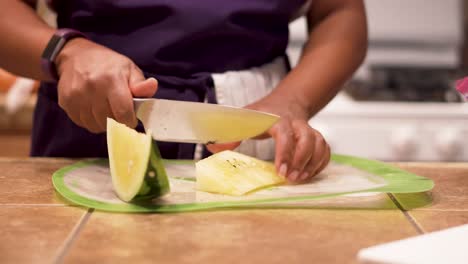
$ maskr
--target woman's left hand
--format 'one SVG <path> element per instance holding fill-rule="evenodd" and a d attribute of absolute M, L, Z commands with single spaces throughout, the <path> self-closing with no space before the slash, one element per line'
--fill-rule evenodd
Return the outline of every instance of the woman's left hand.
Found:
<path fill-rule="evenodd" d="M 330 148 L 322 135 L 316 130 L 309 126 L 307 115 L 300 109 L 288 109 L 289 107 L 285 109 L 280 109 L 277 103 L 270 102 L 266 99 L 247 106 L 246 108 L 268 112 L 280 115 L 280 120 L 274 125 L 263 135 L 258 138 L 272 137 L 275 141 L 275 165 L 279 174 L 287 178 L 289 182 L 300 182 L 305 181 L 316 175 L 325 168 L 330 159 Z M 240 142 L 235 143 L 207 145 L 207 148 L 213 153 L 229 149 L 233 149 L 239 146 Z"/>

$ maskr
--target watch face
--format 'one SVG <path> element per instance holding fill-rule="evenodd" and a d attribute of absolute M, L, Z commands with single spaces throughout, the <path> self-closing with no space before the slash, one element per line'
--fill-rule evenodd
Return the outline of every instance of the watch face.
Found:
<path fill-rule="evenodd" d="M 65 41 L 63 38 L 55 35 L 53 35 L 47 46 L 44 51 L 41 57 L 50 61 L 53 61 L 62 47 Z"/>

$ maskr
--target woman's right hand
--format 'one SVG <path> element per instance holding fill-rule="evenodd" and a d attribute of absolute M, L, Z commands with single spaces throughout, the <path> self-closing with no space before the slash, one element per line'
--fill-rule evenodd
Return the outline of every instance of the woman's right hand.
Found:
<path fill-rule="evenodd" d="M 76 38 L 67 43 L 58 56 L 56 62 L 57 68 L 60 78 L 58 84 L 58 102 L 60 106 L 74 123 L 94 133 L 104 132 L 106 128 L 106 118 L 110 117 L 130 127 L 135 127 L 137 122 L 133 106 L 133 97 L 151 97 L 156 92 L 158 84 L 155 78 L 145 79 L 141 70 L 127 57 L 83 38 Z"/>

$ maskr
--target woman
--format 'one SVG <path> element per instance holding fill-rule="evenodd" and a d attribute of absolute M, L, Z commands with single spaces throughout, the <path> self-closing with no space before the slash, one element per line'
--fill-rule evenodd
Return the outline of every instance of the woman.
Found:
<path fill-rule="evenodd" d="M 68 29 L 58 33 L 39 19 L 27 3 L 16 0 L 0 1 L 0 35 L 4 36 L 0 44 L 0 66 L 19 75 L 42 80 L 34 120 L 32 156 L 58 156 L 77 157 L 106 156 L 105 121 L 108 116 L 132 127 L 137 125 L 131 97 L 154 97 L 170 99 L 239 105 L 280 115 L 282 119 L 263 136 L 273 138 L 275 143 L 274 151 L 268 151 L 270 145 L 262 141 L 247 148 L 274 153 L 277 170 L 292 182 L 307 180 L 322 170 L 329 161 L 330 150 L 322 136 L 308 125 L 308 120 L 332 99 L 342 85 L 358 67 L 365 55 L 367 44 L 365 11 L 362 0 L 249 0 L 227 1 L 205 0 L 196 1 L 176 0 L 96 0 L 53 1 L 53 6 L 58 15 L 58 27 Z M 288 23 L 303 10 L 309 25 L 309 37 L 298 65 L 289 71 L 285 51 L 288 40 Z M 160 150 L 166 158 L 193 158 L 196 151 L 195 145 L 159 142 Z M 224 145 L 213 145 L 209 147 L 212 152 L 236 148 L 239 143 Z M 60 47 L 57 39 L 63 40 L 64 45 Z M 46 67 L 40 67 L 41 56 Z"/>

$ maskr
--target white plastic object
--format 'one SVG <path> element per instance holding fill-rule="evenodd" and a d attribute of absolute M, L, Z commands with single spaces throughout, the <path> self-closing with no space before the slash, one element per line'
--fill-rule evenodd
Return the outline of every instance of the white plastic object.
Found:
<path fill-rule="evenodd" d="M 413 264 L 437 264 L 441 263 L 460 264 L 464 264 L 468 263 L 468 224 L 410 238 L 363 249 L 358 254 L 358 259 L 360 263 L 384 264 L 394 264 L 398 263 Z"/>
<path fill-rule="evenodd" d="M 463 144 L 461 132 L 455 128 L 449 128 L 443 130 L 439 132 L 436 138 L 436 150 L 442 160 L 456 160 L 463 150 Z"/>
<path fill-rule="evenodd" d="M 416 153 L 417 149 L 417 130 L 412 127 L 404 126 L 406 127 L 401 127 L 396 129 L 392 134 L 391 139 L 391 145 L 392 151 L 395 156 L 400 159 L 405 159 L 410 158 Z"/>
<path fill-rule="evenodd" d="M 16 80 L 10 88 L 7 94 L 6 99 L 5 105 L 6 111 L 8 115 L 12 115 L 21 109 L 25 105 L 29 98 L 34 87 L 35 81 L 27 78 L 20 77 L 16 79 Z"/>

